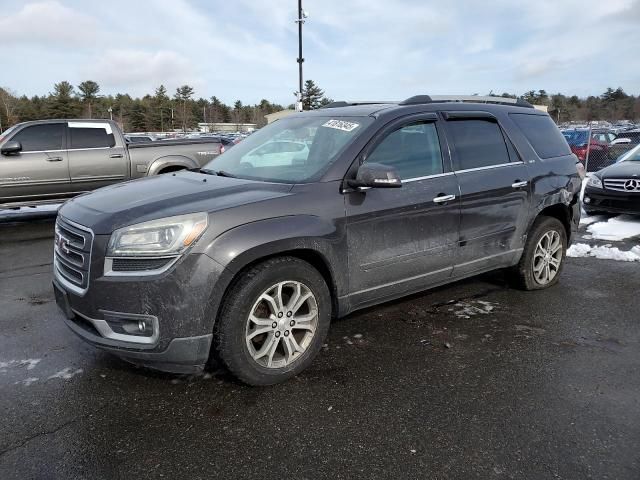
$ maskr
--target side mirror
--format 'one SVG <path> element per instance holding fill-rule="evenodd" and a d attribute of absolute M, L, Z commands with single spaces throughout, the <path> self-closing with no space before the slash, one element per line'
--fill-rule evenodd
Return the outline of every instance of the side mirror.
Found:
<path fill-rule="evenodd" d="M 16 141 L 10 141 L 6 143 L 5 143 L 0 150 L 1 155 L 9 155 L 18 153 L 22 150 L 22 146 L 20 142 Z"/>
<path fill-rule="evenodd" d="M 402 186 L 402 181 L 395 168 L 390 166 L 374 163 L 364 163 L 359 167 L 355 180 L 347 180 L 347 184 L 353 188 L 398 188 Z"/>

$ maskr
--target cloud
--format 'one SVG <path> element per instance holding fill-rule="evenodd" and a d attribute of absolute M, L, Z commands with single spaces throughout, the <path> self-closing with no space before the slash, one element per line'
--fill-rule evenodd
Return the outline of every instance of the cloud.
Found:
<path fill-rule="evenodd" d="M 607 86 L 621 85 L 631 93 L 639 94 L 640 64 L 633 62 L 640 37 L 636 19 L 640 19 L 640 0 L 541 0 L 531 2 L 460 0 L 446 5 L 436 0 L 305 0 L 304 7 L 310 14 L 304 26 L 304 76 L 315 80 L 333 99 L 400 99 L 419 93 L 486 93 L 490 90 L 520 93 L 539 88 L 583 95 L 602 93 Z M 128 92 L 135 95 L 149 93 L 161 82 L 170 87 L 188 83 L 196 87 L 196 95 L 253 103 L 264 97 L 287 105 L 294 100 L 291 92 L 297 89 L 297 34 L 295 2 L 252 0 L 165 0 L 90 2 L 79 0 L 3 0 L 0 30 L 4 61 L 22 65 L 2 77 L 7 86 L 28 95 L 47 93 L 55 81 L 66 79 L 75 84 L 90 78 L 100 83 L 104 93 Z M 41 74 L 44 65 L 48 75 Z"/>
<path fill-rule="evenodd" d="M 63 45 L 81 47 L 96 40 L 99 31 L 95 18 L 67 7 L 55 0 L 27 4 L 20 10 L 14 14 L 6 13 L 0 19 L 0 43 L 26 43 L 49 46 L 54 45 Z"/>
<path fill-rule="evenodd" d="M 148 92 L 150 87 L 164 84 L 172 89 L 180 85 L 187 84 L 201 88 L 205 81 L 198 75 L 196 69 L 188 58 L 173 51 L 164 50 L 153 52 L 139 50 L 119 49 L 112 49 L 107 51 L 93 62 L 85 71 L 85 76 L 98 79 L 107 87 L 126 89 L 146 87 Z"/>

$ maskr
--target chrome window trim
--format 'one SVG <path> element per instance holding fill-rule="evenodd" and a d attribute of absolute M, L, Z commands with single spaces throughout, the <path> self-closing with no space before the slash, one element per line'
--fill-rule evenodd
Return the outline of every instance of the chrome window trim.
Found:
<path fill-rule="evenodd" d="M 135 256 L 105 257 L 103 275 L 107 277 L 131 277 L 150 276 L 162 274 L 171 268 L 179 259 L 181 255 L 176 256 L 172 255 L 170 256 L 147 257 Z M 135 271 L 131 272 L 127 271 L 113 271 L 113 261 L 115 258 L 120 259 L 142 260 L 159 259 L 167 259 L 169 262 L 159 269 Z"/>
<path fill-rule="evenodd" d="M 509 166 L 518 165 L 522 165 L 525 163 L 522 161 L 518 161 L 516 162 L 511 162 L 499 164 L 473 168 L 469 169 L 455 170 L 454 173 L 462 173 L 480 171 L 484 170 L 488 170 L 498 168 Z"/>
<path fill-rule="evenodd" d="M 77 148 L 70 148 L 66 150 L 69 152 L 83 151 L 92 150 L 107 150 L 118 147 L 117 143 L 116 145 L 115 145 L 111 147 L 97 147 Z M 119 147 L 122 148 L 124 147 Z"/>
<path fill-rule="evenodd" d="M 429 179 L 442 177 L 454 175 L 454 172 L 445 172 L 443 173 L 430 175 L 418 177 L 413 177 L 405 180 L 401 180 L 403 184 L 405 183 L 409 183 L 417 181 L 425 180 Z"/>
<path fill-rule="evenodd" d="M 41 153 L 50 153 L 65 152 L 68 150 L 64 149 L 58 149 L 54 150 L 38 150 L 34 151 L 26 150 L 21 150 L 20 155 L 26 154 Z"/>

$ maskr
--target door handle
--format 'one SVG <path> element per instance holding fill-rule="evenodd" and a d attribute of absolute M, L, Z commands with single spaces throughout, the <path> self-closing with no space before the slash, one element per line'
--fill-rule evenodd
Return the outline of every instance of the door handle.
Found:
<path fill-rule="evenodd" d="M 454 195 L 442 195 L 435 197 L 433 200 L 433 202 L 438 204 L 443 203 L 449 202 L 450 201 L 455 200 L 456 196 Z"/>
<path fill-rule="evenodd" d="M 512 188 L 520 188 L 524 187 L 528 185 L 528 181 L 516 181 L 516 182 L 512 184 Z"/>
<path fill-rule="evenodd" d="M 46 159 L 49 162 L 58 162 L 63 160 L 63 158 L 61 157 L 50 157 Z"/>
<path fill-rule="evenodd" d="M 108 157 L 111 158 L 123 158 L 123 154 L 112 154 Z"/>

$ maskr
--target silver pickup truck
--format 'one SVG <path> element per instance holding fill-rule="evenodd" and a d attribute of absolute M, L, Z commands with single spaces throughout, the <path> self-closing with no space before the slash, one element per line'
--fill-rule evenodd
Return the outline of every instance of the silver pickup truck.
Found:
<path fill-rule="evenodd" d="M 126 141 L 117 124 L 109 120 L 44 120 L 17 124 L 0 135 L 0 209 L 59 203 L 73 196 L 115 183 L 137 178 L 180 170 L 200 167 L 224 151 L 223 146 L 217 138 L 178 140 L 171 140 L 131 144 Z"/>

